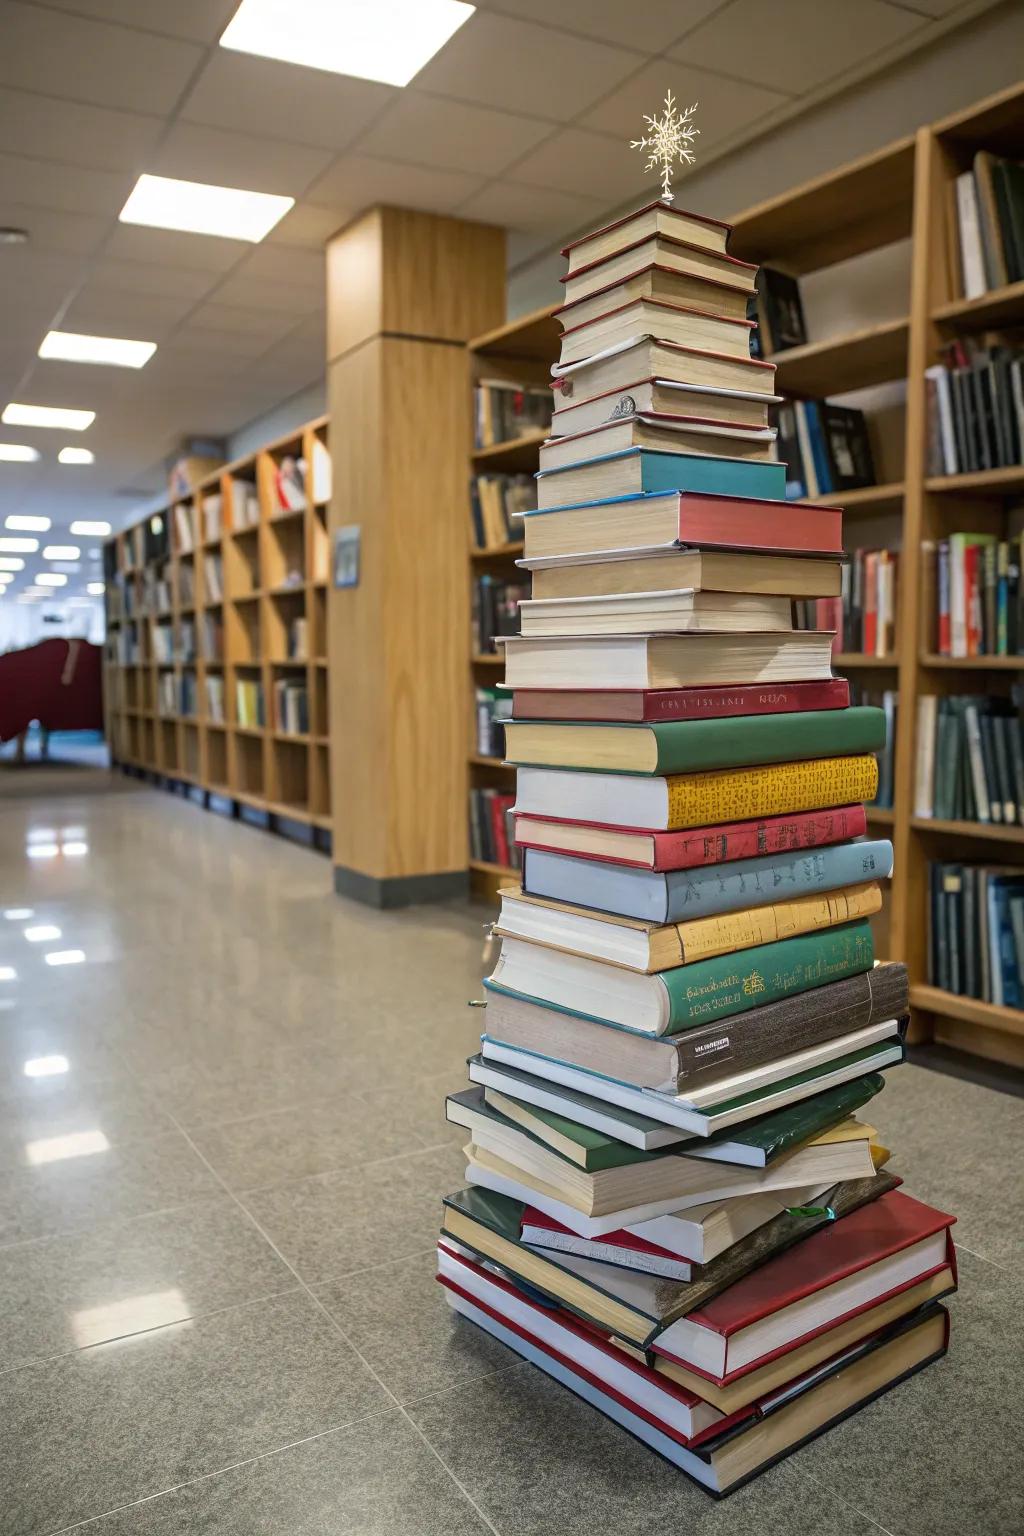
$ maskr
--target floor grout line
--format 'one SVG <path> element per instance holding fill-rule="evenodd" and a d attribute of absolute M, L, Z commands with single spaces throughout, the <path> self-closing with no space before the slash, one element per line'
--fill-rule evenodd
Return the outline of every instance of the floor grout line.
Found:
<path fill-rule="evenodd" d="M 326 1320 L 348 1346 L 402 1415 L 406 1422 L 432 1455 L 493 1536 L 502 1535 L 402 1403 L 320 1299 L 311 1289 L 239 1196 L 234 1194 L 192 1140 L 185 1128 L 177 1126 L 189 1144 L 279 1258 L 295 1277 L 299 1285 Z"/>

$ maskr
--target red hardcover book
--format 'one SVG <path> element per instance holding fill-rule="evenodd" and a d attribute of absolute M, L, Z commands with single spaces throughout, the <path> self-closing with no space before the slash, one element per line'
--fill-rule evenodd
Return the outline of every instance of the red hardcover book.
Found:
<path fill-rule="evenodd" d="M 831 630 L 834 634 L 832 652 L 842 652 L 845 648 L 844 642 L 843 609 L 842 596 L 827 598 L 819 598 L 815 600 L 815 616 L 814 627 L 819 630 L 827 631 Z"/>
<path fill-rule="evenodd" d="M 492 838 L 495 855 L 495 862 L 501 865 L 509 865 L 509 851 L 506 814 L 512 802 L 508 796 L 495 794 L 489 801 L 489 808 Z"/>
<path fill-rule="evenodd" d="M 967 635 L 967 655 L 973 657 L 980 655 L 981 629 L 981 599 L 979 573 L 979 562 L 980 550 L 978 545 L 970 544 L 964 550 L 965 576 L 965 596 Z"/>
<path fill-rule="evenodd" d="M 850 701 L 849 683 L 843 678 L 817 682 L 662 690 L 570 690 L 516 689 L 513 693 L 513 720 L 591 721 L 637 723 L 758 715 L 848 708 Z"/>
<path fill-rule="evenodd" d="M 687 492 L 666 492 L 647 494 L 642 500 L 675 503 L 674 542 L 678 545 L 705 545 L 743 550 L 826 555 L 842 554 L 842 510 L 838 507 L 709 493 Z M 545 516 L 565 516 L 567 509 L 558 508 L 551 512 L 529 513 L 526 521 Z M 587 511 L 600 514 L 601 502 L 587 504 Z M 622 498 L 608 502 L 621 512 Z"/>
<path fill-rule="evenodd" d="M 853 804 L 830 809 L 816 810 L 676 832 L 628 828 L 588 822 L 571 822 L 534 815 L 515 814 L 515 840 L 520 846 L 663 872 L 840 843 L 865 835 L 867 826 L 865 806 Z"/>
<path fill-rule="evenodd" d="M 956 1279 L 956 1258 L 950 1230 L 955 1218 L 929 1207 L 896 1189 L 812 1234 L 804 1242 L 766 1262 L 702 1307 L 671 1323 L 652 1342 L 652 1349 L 723 1386 L 853 1316 L 948 1267 Z"/>

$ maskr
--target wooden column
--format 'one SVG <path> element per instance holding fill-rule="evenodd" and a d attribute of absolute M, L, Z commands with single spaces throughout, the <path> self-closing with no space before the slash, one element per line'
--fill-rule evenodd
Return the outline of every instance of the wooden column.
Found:
<path fill-rule="evenodd" d="M 505 235 L 496 228 L 428 214 L 380 206 L 367 212 L 327 243 L 327 382 L 333 489 L 328 521 L 332 561 L 328 590 L 329 720 L 335 889 L 381 908 L 462 894 L 467 884 L 466 660 L 468 512 L 466 466 L 471 404 L 465 342 L 505 318 Z M 353 524 L 360 529 L 358 586 L 334 587 L 333 557 L 335 532 Z"/>

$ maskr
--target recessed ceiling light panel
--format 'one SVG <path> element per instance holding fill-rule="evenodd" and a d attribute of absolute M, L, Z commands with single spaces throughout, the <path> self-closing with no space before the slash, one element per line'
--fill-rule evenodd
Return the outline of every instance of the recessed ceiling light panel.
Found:
<path fill-rule="evenodd" d="M 246 190 L 143 174 L 139 178 L 119 216 L 121 222 L 256 242 L 260 242 L 294 204 L 294 198 Z"/>
<path fill-rule="evenodd" d="M 0 443 L 0 462 L 20 462 L 25 463 L 38 461 L 40 452 L 34 447 L 27 445 Z"/>
<path fill-rule="evenodd" d="M 16 554 L 35 553 L 39 546 L 39 540 L 32 538 L 0 536 L 0 552 Z"/>
<path fill-rule="evenodd" d="M 34 579 L 37 586 L 50 586 L 54 587 L 67 585 L 67 575 L 53 572 L 41 572 L 36 575 Z"/>
<path fill-rule="evenodd" d="M 95 456 L 91 449 L 67 446 L 61 449 L 58 455 L 58 463 L 66 465 L 92 465 L 95 461 Z"/>
<path fill-rule="evenodd" d="M 76 520 L 70 524 L 70 533 L 79 536 L 105 536 L 111 532 L 111 524 L 106 521 Z"/>
<path fill-rule="evenodd" d="M 5 518 L 5 527 L 12 531 L 35 532 L 47 532 L 51 525 L 51 519 L 45 516 L 12 514 Z"/>
<path fill-rule="evenodd" d="M 156 350 L 156 343 L 152 342 L 56 331 L 49 331 L 37 351 L 40 358 L 83 363 L 126 367 L 136 369 L 143 367 Z"/>
<path fill-rule="evenodd" d="M 95 412 L 87 410 L 38 406 L 12 402 L 5 407 L 0 419 L 5 424 L 82 431 L 88 428 L 95 418 Z"/>
<path fill-rule="evenodd" d="M 78 559 L 80 555 L 80 548 L 76 545 L 46 545 L 42 552 L 42 557 L 47 560 L 62 561 L 73 561 Z"/>
<path fill-rule="evenodd" d="M 225 48 L 397 86 L 405 86 L 473 14 L 475 7 L 460 0 L 243 0 L 219 41 Z"/>

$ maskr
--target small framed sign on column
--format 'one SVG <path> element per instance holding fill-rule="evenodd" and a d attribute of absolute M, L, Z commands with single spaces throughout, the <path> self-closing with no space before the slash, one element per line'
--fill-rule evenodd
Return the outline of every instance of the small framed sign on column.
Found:
<path fill-rule="evenodd" d="M 360 565 L 360 545 L 361 529 L 360 525 L 345 525 L 336 530 L 334 545 L 333 580 L 336 589 L 357 587 L 359 583 Z"/>

